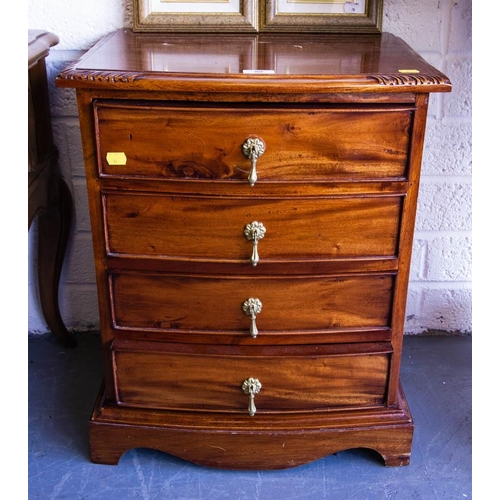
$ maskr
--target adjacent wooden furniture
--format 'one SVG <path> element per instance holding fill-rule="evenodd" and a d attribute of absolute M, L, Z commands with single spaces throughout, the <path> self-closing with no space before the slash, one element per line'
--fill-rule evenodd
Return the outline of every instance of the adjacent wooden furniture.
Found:
<path fill-rule="evenodd" d="M 51 47 L 59 43 L 58 37 L 52 33 L 41 30 L 28 30 L 28 206 L 28 228 L 38 213 L 39 224 L 38 247 L 38 281 L 40 302 L 44 318 L 51 332 L 64 346 L 71 347 L 77 345 L 74 337 L 67 331 L 60 314 L 58 296 L 60 276 L 70 231 L 73 211 L 73 203 L 71 193 L 58 168 L 58 151 L 53 141 L 51 124 L 45 59 L 48 55 Z"/>
<path fill-rule="evenodd" d="M 94 243 L 102 333 L 105 379 L 90 422 L 91 460 L 114 465 L 126 450 L 136 447 L 152 447 L 203 465 L 228 468 L 269 469 L 297 466 L 341 450 L 360 446 L 378 451 L 388 466 L 408 464 L 414 426 L 399 380 L 406 300 L 419 177 L 429 93 L 451 91 L 449 80 L 410 49 L 403 41 L 389 34 L 360 36 L 334 35 L 154 35 L 123 30 L 111 34 L 58 76 L 57 85 L 77 88 Z"/>

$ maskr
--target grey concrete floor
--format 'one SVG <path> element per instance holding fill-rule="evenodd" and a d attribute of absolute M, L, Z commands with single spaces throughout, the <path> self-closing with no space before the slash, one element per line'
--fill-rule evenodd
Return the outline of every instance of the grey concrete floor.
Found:
<path fill-rule="evenodd" d="M 410 466 L 400 468 L 386 468 L 376 453 L 366 450 L 351 450 L 338 453 L 304 466 L 280 471 L 232 471 L 203 468 L 157 451 L 142 449 L 129 451 L 123 455 L 118 466 L 95 465 L 90 462 L 88 445 L 87 424 L 101 381 L 101 371 L 98 334 L 82 333 L 77 335 L 78 345 L 76 349 L 64 349 L 49 335 L 29 335 L 29 418 L 28 483 L 30 500 L 150 500 L 173 499 L 198 500 L 272 500 L 333 499 L 348 500 L 467 499 L 472 497 L 472 452 L 471 337 L 423 336 L 409 336 L 405 338 L 401 378 L 415 423 L 415 432 Z"/>

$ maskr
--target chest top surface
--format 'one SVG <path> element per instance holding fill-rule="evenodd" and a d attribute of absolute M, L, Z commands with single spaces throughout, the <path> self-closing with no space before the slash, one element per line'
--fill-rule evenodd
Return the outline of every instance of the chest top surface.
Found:
<path fill-rule="evenodd" d="M 185 91 L 205 90 L 209 84 L 225 89 L 294 92 L 299 86 L 302 91 L 369 92 L 446 92 L 452 89 L 447 77 L 428 63 L 399 38 L 389 33 L 358 36 L 339 34 L 217 35 L 196 34 L 182 35 L 139 33 L 124 29 L 109 34 L 88 51 L 81 59 L 64 70 L 57 78 L 57 86 L 65 87 L 100 89 L 106 88 L 163 91 L 177 90 L 180 84 Z"/>

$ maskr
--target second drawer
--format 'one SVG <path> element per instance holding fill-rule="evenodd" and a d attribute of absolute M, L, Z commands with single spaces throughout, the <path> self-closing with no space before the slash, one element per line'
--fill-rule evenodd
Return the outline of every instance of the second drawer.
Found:
<path fill-rule="evenodd" d="M 382 196 L 339 198 L 277 198 L 273 199 L 245 198 L 224 198 L 141 193 L 121 193 L 109 191 L 103 195 L 107 255 L 142 257 L 160 259 L 241 263 L 246 261 L 250 267 L 254 243 L 246 228 L 256 223 L 265 230 L 257 238 L 258 253 L 261 263 L 285 261 L 307 261 L 396 257 L 403 196 Z"/>

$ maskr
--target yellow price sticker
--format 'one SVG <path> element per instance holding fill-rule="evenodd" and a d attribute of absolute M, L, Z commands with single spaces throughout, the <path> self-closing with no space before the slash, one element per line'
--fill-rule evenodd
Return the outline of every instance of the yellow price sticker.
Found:
<path fill-rule="evenodd" d="M 106 156 L 106 159 L 109 165 L 126 165 L 127 159 L 127 158 L 124 152 L 108 152 Z"/>

